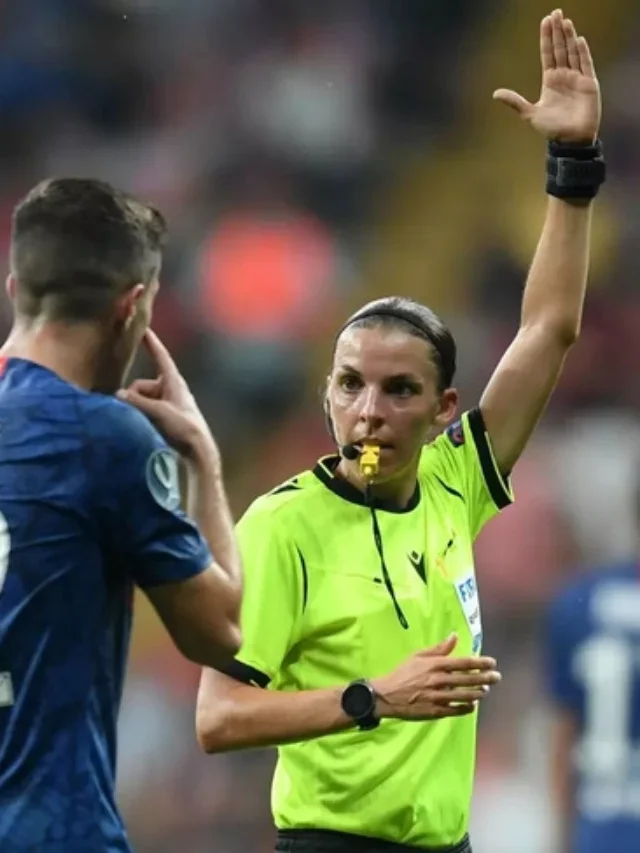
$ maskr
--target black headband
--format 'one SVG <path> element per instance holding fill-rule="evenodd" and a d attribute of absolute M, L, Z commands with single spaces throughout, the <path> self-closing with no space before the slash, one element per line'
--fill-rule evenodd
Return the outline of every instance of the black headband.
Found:
<path fill-rule="evenodd" d="M 441 382 L 447 386 L 451 383 L 455 369 L 455 344 L 450 363 L 445 364 L 446 351 L 447 347 L 445 343 L 445 356 L 443 356 L 443 339 L 435 331 L 410 309 L 401 307 L 379 306 L 373 304 L 352 315 L 340 329 L 334 341 L 334 353 L 341 334 L 352 325 L 360 321 L 373 317 L 389 317 L 403 321 L 420 333 L 421 337 L 432 345 L 438 365 Z"/>
<path fill-rule="evenodd" d="M 411 311 L 401 308 L 382 307 L 378 308 L 375 305 L 351 316 L 339 331 L 336 337 L 336 341 L 345 330 L 355 323 L 371 317 L 385 316 L 401 320 L 410 325 L 418 331 L 430 342 L 440 357 L 439 346 L 439 341 L 430 329 Z"/>

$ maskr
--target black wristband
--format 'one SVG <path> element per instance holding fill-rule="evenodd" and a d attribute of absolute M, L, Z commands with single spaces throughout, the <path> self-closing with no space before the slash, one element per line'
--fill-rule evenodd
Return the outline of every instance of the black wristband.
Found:
<path fill-rule="evenodd" d="M 597 140 L 593 145 L 584 145 L 549 141 L 548 148 L 546 170 L 547 175 L 546 188 L 547 193 L 563 200 L 589 200 L 594 198 L 606 177 L 606 169 L 601 141 Z"/>

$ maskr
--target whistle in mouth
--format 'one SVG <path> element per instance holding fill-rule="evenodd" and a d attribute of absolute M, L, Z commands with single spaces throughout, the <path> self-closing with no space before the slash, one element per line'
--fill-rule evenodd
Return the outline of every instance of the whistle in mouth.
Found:
<path fill-rule="evenodd" d="M 369 480 L 377 475 L 379 468 L 379 461 L 381 448 L 377 445 L 365 445 L 359 459 L 360 470 L 364 477 Z"/>

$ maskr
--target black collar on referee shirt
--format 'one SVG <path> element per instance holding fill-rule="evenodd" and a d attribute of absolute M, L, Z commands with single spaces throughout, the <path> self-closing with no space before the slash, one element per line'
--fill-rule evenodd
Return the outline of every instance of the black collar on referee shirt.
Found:
<path fill-rule="evenodd" d="M 318 461 L 313 470 L 314 475 L 331 491 L 338 496 L 350 502 L 363 507 L 367 506 L 364 493 L 358 489 L 342 477 L 336 476 L 335 472 L 341 460 L 339 455 L 324 457 Z M 417 483 L 413 494 L 405 507 L 400 507 L 391 501 L 374 499 L 373 505 L 374 509 L 394 513 L 403 513 L 410 512 L 418 506 L 421 497 L 419 484 Z"/>

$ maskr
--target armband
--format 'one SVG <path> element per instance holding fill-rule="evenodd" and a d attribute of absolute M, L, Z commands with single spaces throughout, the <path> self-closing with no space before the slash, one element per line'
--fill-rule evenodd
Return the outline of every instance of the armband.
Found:
<path fill-rule="evenodd" d="M 549 141 L 546 168 L 546 194 L 568 201 L 594 199 L 606 177 L 606 167 L 600 140 L 591 145 L 584 145 Z"/>

